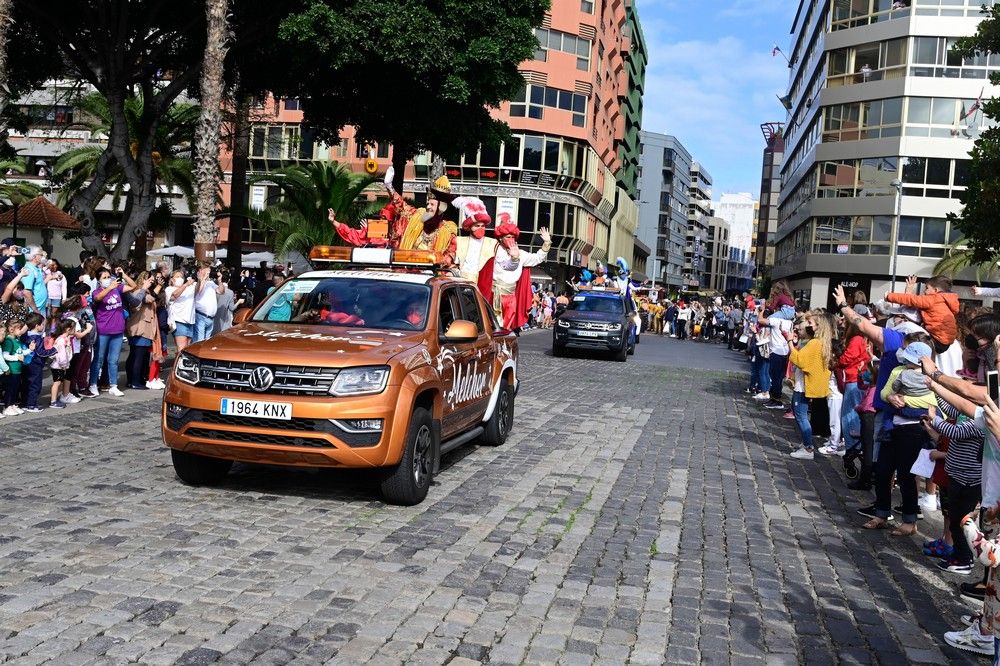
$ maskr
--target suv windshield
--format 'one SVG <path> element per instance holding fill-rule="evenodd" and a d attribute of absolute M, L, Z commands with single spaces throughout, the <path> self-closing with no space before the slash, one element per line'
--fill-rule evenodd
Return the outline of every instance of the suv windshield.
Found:
<path fill-rule="evenodd" d="M 595 312 L 619 315 L 623 314 L 623 307 L 621 297 L 585 295 L 579 294 L 573 297 L 567 309 L 571 311 L 584 312 Z"/>
<path fill-rule="evenodd" d="M 294 278 L 270 293 L 250 319 L 255 322 L 285 322 L 324 326 L 338 326 L 417 331 L 425 329 L 431 290 L 427 285 L 381 280 L 335 277 L 331 278 Z"/>

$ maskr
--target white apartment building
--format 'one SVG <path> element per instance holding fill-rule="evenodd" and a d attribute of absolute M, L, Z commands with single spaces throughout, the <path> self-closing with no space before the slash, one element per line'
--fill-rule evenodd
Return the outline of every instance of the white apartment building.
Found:
<path fill-rule="evenodd" d="M 960 209 L 959 197 L 967 182 L 969 151 L 987 122 L 976 102 L 1000 92 L 988 83 L 987 74 L 1000 70 L 1000 55 L 962 59 L 952 50 L 957 39 L 974 33 L 981 18 L 979 0 L 801 0 L 791 28 L 789 110 L 785 126 L 774 278 L 787 278 L 803 306 L 830 306 L 830 291 L 839 282 L 880 297 L 897 275 L 897 287 L 906 275 L 928 276 L 949 245 L 961 235 L 945 216 Z M 961 298 L 969 297 L 968 288 L 958 287 Z"/>
<path fill-rule="evenodd" d="M 740 193 L 723 193 L 712 205 L 714 215 L 726 221 L 729 225 L 729 247 L 744 250 L 749 255 L 753 242 L 755 225 L 756 225 L 759 207 L 759 203 L 751 193 L 744 192 Z"/>

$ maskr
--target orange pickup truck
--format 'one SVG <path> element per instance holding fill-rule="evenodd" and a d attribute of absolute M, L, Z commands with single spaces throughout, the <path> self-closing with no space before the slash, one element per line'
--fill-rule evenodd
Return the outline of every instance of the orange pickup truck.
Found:
<path fill-rule="evenodd" d="M 435 271 L 428 253 L 385 249 L 315 247 L 311 258 L 345 265 L 301 274 L 284 282 L 253 310 L 237 311 L 233 328 L 185 349 L 176 361 L 163 398 L 162 433 L 179 479 L 192 485 L 219 483 L 235 461 L 312 467 L 379 468 L 382 495 L 389 503 L 416 504 L 424 499 L 444 453 L 473 440 L 489 445 L 502 445 L 511 430 L 517 386 L 517 338 L 499 325 L 493 311 L 474 284 Z"/>

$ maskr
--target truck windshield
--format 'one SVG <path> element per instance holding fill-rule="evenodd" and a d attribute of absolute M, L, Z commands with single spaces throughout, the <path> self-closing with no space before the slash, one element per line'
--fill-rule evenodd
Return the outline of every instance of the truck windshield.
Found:
<path fill-rule="evenodd" d="M 258 322 L 285 322 L 323 326 L 360 327 L 378 329 L 407 330 L 423 330 L 426 326 L 431 289 L 426 285 L 383 280 L 342 277 L 324 278 L 294 278 L 273 290 L 254 312 L 251 321 Z"/>
<path fill-rule="evenodd" d="M 578 295 L 573 298 L 568 306 L 568 310 L 583 312 L 596 312 L 619 315 L 623 314 L 623 307 L 621 299 L 614 297 L 583 295 Z"/>

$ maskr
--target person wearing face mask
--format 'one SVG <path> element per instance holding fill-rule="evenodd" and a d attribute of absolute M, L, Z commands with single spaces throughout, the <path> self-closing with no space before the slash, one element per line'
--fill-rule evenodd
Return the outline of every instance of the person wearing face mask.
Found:
<path fill-rule="evenodd" d="M 456 266 L 461 277 L 477 283 L 481 292 L 488 300 L 492 300 L 493 263 L 498 241 L 491 238 L 486 238 L 486 230 L 491 220 L 484 204 L 480 199 L 473 197 L 458 197 L 452 202 L 461 212 L 464 218 L 461 229 L 470 235 L 456 238 Z"/>
<path fill-rule="evenodd" d="M 814 410 L 825 409 L 831 375 L 832 345 L 833 332 L 827 319 L 810 315 L 801 322 L 796 331 L 783 331 L 783 335 L 789 344 L 789 361 L 794 369 L 794 379 L 792 405 L 792 410 L 800 432 L 802 446 L 790 454 L 794 459 L 810 460 L 814 459 L 813 424 L 809 417 L 810 407 Z M 802 342 L 801 347 L 797 345 L 801 337 Z"/>
<path fill-rule="evenodd" d="M 93 308 L 98 336 L 94 362 L 90 370 L 90 378 L 89 397 L 99 396 L 98 383 L 102 372 L 106 370 L 108 382 L 110 386 L 108 393 L 113 396 L 120 397 L 124 395 L 118 388 L 118 373 L 119 361 L 126 324 L 124 304 L 124 294 L 136 289 L 136 285 L 124 272 L 121 268 L 116 269 L 119 276 L 124 282 L 114 278 L 111 270 L 103 267 L 97 274 L 98 288 L 94 295 Z"/>
<path fill-rule="evenodd" d="M 445 219 L 444 214 L 453 198 L 450 183 L 446 176 L 440 176 L 427 189 L 427 202 L 425 208 L 414 208 L 392 189 L 391 182 L 392 168 L 386 175 L 386 187 L 390 194 L 397 216 L 406 219 L 407 223 L 399 240 L 398 248 L 406 250 L 414 249 L 434 251 L 439 264 L 446 268 L 454 265 L 456 240 L 458 229 L 455 223 Z"/>
<path fill-rule="evenodd" d="M 531 254 L 521 251 L 516 242 L 519 232 L 518 226 L 511 221 L 509 214 L 503 212 L 498 218 L 499 223 L 495 230 L 495 235 L 499 241 L 494 260 L 492 299 L 493 305 L 505 328 L 518 332 L 527 322 L 532 300 L 530 281 L 530 271 L 523 270 L 544 262 L 551 245 L 551 237 L 547 228 L 538 229 L 543 242 L 541 249 Z"/>
<path fill-rule="evenodd" d="M 195 313 L 195 292 L 196 284 L 193 278 L 185 277 L 184 271 L 178 270 L 171 275 L 170 285 L 165 289 L 165 294 L 168 311 L 168 326 L 173 329 L 178 354 L 190 344 L 194 335 Z"/>
<path fill-rule="evenodd" d="M 1000 333 L 1000 317 L 993 314 L 984 314 L 972 319 L 968 325 L 970 332 L 963 341 L 968 350 L 974 352 L 979 362 L 977 374 L 978 381 L 985 382 L 986 372 L 997 369 L 997 349 L 992 343 Z M 940 363 L 935 359 L 935 363 L 940 367 Z M 951 374 L 947 372 L 943 374 Z"/>

